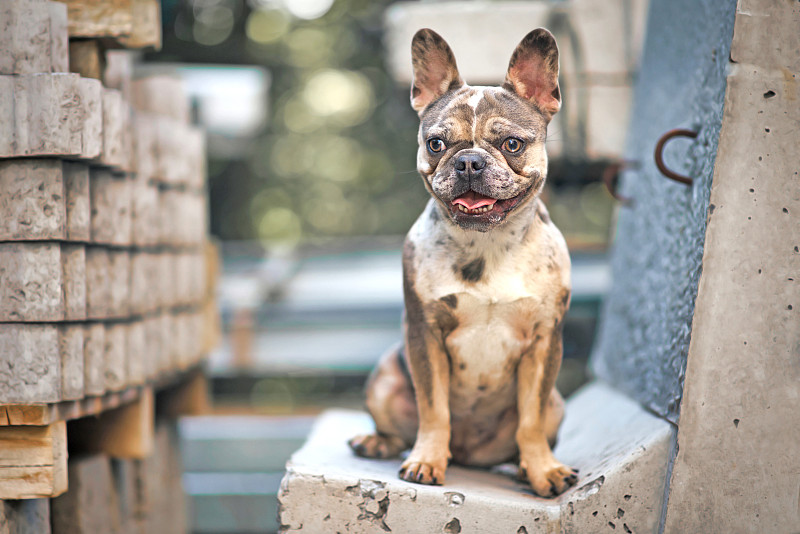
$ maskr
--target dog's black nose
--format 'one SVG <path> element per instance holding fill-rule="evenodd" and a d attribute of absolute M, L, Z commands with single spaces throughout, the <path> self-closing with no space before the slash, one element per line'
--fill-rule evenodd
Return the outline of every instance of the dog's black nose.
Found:
<path fill-rule="evenodd" d="M 482 170 L 486 167 L 486 160 L 484 156 L 475 152 L 469 153 L 470 152 L 457 156 L 455 162 L 455 169 L 459 177 L 474 176 L 480 174 Z"/>

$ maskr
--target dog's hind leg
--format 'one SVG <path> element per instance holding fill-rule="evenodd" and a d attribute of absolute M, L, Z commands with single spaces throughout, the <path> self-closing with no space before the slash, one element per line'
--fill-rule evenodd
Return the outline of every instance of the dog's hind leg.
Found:
<path fill-rule="evenodd" d="M 356 436 L 349 441 L 349 445 L 357 455 L 372 458 L 388 458 L 396 456 L 413 445 L 418 427 L 418 417 L 413 387 L 403 351 L 403 344 L 398 344 L 383 355 L 367 381 L 367 408 L 374 420 L 376 429 L 374 433 Z"/>

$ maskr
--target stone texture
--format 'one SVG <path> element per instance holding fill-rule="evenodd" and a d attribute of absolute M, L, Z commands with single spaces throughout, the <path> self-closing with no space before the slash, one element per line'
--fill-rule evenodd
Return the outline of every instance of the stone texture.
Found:
<path fill-rule="evenodd" d="M 62 375 L 62 361 L 59 344 L 59 329 L 57 325 L 0 323 L 0 403 L 30 403 L 57 402 L 61 401 Z"/>
<path fill-rule="evenodd" d="M 127 384 L 127 325 L 122 323 L 107 323 L 105 329 L 105 348 L 104 352 L 105 384 L 105 388 L 109 391 L 118 391 L 124 389 Z"/>
<path fill-rule="evenodd" d="M 103 148 L 100 159 L 103 164 L 124 171 L 131 171 L 132 144 L 131 125 L 131 111 L 128 103 L 120 90 L 104 88 L 102 96 L 103 112 Z"/>
<path fill-rule="evenodd" d="M 43 321 L 82 320 L 86 315 L 86 287 L 83 282 L 87 274 L 83 246 L 50 242 L 37 243 L 0 243 L 0 321 L 26 322 Z"/>
<path fill-rule="evenodd" d="M 189 101 L 185 93 L 182 80 L 176 76 L 156 75 L 136 79 L 132 84 L 132 98 L 131 102 L 134 108 L 141 111 L 172 118 L 184 124 L 188 124 L 191 118 Z"/>
<path fill-rule="evenodd" d="M 76 400 L 84 397 L 84 327 L 80 324 L 70 323 L 59 326 L 59 349 L 61 356 L 61 400 Z"/>
<path fill-rule="evenodd" d="M 130 253 L 126 250 L 121 250 L 111 249 L 109 253 L 110 283 L 109 302 L 108 316 L 114 318 L 127 318 L 130 314 L 130 284 L 131 280 L 130 267 Z"/>
<path fill-rule="evenodd" d="M 736 1 L 721 1 L 681 1 L 651 3 L 641 69 L 635 88 L 631 127 L 625 159 L 639 161 L 642 168 L 624 172 L 620 194 L 633 198 L 633 207 L 620 209 L 611 263 L 613 279 L 612 289 L 606 298 L 591 363 L 595 373 L 659 414 L 677 422 L 697 285 L 700 273 L 710 187 L 722 115 L 726 76 Z M 690 127 L 700 132 L 696 140 L 672 140 L 664 154 L 669 166 L 694 178 L 694 186 L 688 187 L 664 178 L 654 166 L 653 151 L 659 136 L 676 127 Z"/>
<path fill-rule="evenodd" d="M 157 286 L 154 282 L 158 279 L 158 257 L 155 253 L 134 250 L 131 254 L 130 271 L 130 312 L 134 315 L 143 315 L 158 308 Z"/>
<path fill-rule="evenodd" d="M 90 223 L 91 219 L 89 169 L 87 164 L 66 161 L 62 163 L 64 180 L 66 191 L 67 213 L 66 229 L 67 239 L 73 241 L 90 241 Z"/>
<path fill-rule="evenodd" d="M 91 206 L 91 238 L 93 243 L 123 246 L 130 245 L 131 237 L 131 184 L 126 175 L 116 174 L 107 169 L 99 168 L 92 168 L 90 176 Z"/>
<path fill-rule="evenodd" d="M 144 322 L 146 346 L 145 353 L 145 373 L 148 379 L 152 379 L 158 376 L 160 372 L 160 363 L 162 359 L 162 324 L 159 315 L 145 318 Z"/>
<path fill-rule="evenodd" d="M 175 255 L 175 264 L 176 274 L 175 278 L 176 286 L 176 304 L 184 306 L 189 306 L 201 304 L 204 300 L 205 294 L 205 255 L 201 252 L 186 252 Z"/>
<path fill-rule="evenodd" d="M 86 271 L 87 303 L 87 319 L 104 319 L 109 316 L 111 299 L 111 267 L 109 251 L 106 247 L 86 247 Z"/>
<path fill-rule="evenodd" d="M 160 307 L 165 308 L 174 307 L 177 303 L 177 294 L 176 296 L 177 286 L 176 278 L 177 272 L 175 264 L 177 255 L 173 253 L 165 252 L 158 253 L 158 276 L 157 280 L 159 287 L 159 292 L 158 303 Z"/>
<path fill-rule="evenodd" d="M 61 161 L 53 159 L 38 159 L 36 160 L 14 160 L 0 161 L 0 241 L 31 240 L 54 240 L 66 238 L 67 208 L 66 190 Z"/>
<path fill-rule="evenodd" d="M 84 324 L 84 387 L 86 395 L 91 396 L 96 396 L 101 395 L 106 391 L 105 370 L 105 327 L 104 323 L 97 322 Z"/>
<path fill-rule="evenodd" d="M 147 370 L 146 344 L 144 323 L 141 321 L 134 321 L 127 325 L 127 340 L 128 344 L 127 351 L 127 381 L 128 385 L 139 385 L 145 382 Z"/>
<path fill-rule="evenodd" d="M 721 533 L 797 532 L 799 527 L 798 478 L 800 471 L 800 413 L 798 407 L 800 336 L 800 202 L 796 131 L 800 118 L 798 98 L 800 5 L 753 0 L 739 2 L 736 18 L 722 124 L 710 198 L 706 236 L 680 413 L 677 453 L 671 475 L 664 534 L 698 531 Z"/>
<path fill-rule="evenodd" d="M 103 74 L 104 85 L 109 88 L 116 89 L 121 91 L 125 100 L 130 101 L 131 88 L 130 86 L 133 73 L 134 55 L 136 53 L 126 50 L 110 50 L 106 52 L 106 68 Z"/>
<path fill-rule="evenodd" d="M 147 185 L 155 175 L 158 164 L 159 151 L 158 140 L 158 116 L 135 108 L 133 115 L 132 125 L 133 133 L 133 143 L 135 156 L 133 168 L 137 176 L 137 181 Z M 131 105 L 136 105 L 134 100 Z"/>
<path fill-rule="evenodd" d="M 426 486 L 409 483 L 396 478 L 400 460 L 368 460 L 355 457 L 345 443 L 351 436 L 371 429 L 368 416 L 351 412 L 329 412 L 320 419 L 305 446 L 291 458 L 280 491 L 282 532 L 339 532 L 366 533 L 392 531 L 409 534 L 439 532 L 604 532 L 613 529 L 624 532 L 655 532 L 661 512 L 660 502 L 673 432 L 669 424 L 649 414 L 624 396 L 596 382 L 570 399 L 556 454 L 561 459 L 580 469 L 580 480 L 575 487 L 556 499 L 543 499 L 533 496 L 525 487 L 507 475 L 481 470 L 450 466 L 445 486 Z"/>
<path fill-rule="evenodd" d="M 67 53 L 65 43 L 67 39 L 66 9 L 62 4 L 54 2 L 35 2 L 6 0 L 0 6 L 0 75 L 65 72 L 67 63 Z"/>
<path fill-rule="evenodd" d="M 205 195 L 189 191 L 174 189 L 165 189 L 160 192 L 161 236 L 160 240 L 162 245 L 177 247 L 197 247 L 203 243 L 207 234 L 208 227 L 207 220 L 207 201 Z"/>
<path fill-rule="evenodd" d="M 143 247 L 151 247 L 159 244 L 160 234 L 159 192 L 156 184 L 148 183 L 137 176 L 132 185 L 132 204 L 131 241 L 134 246 Z"/>
<path fill-rule="evenodd" d="M 102 123 L 101 86 L 100 81 L 81 77 L 71 73 L 33 74 L 9 76 L 0 75 L 0 92 L 5 96 L 0 103 L 0 157 L 43 156 L 66 156 L 80 158 L 95 158 L 100 155 L 102 144 Z M 68 106 L 63 102 L 71 102 Z"/>

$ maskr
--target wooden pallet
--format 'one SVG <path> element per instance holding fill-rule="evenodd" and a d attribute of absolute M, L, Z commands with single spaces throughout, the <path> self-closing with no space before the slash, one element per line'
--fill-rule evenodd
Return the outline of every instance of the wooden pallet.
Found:
<path fill-rule="evenodd" d="M 208 381 L 201 366 L 188 372 L 153 383 L 83 400 L 34 405 L 0 405 L 0 499 L 22 499 L 55 497 L 64 493 L 68 486 L 67 464 L 68 450 L 74 453 L 102 453 L 112 458 L 129 459 L 144 459 L 152 453 L 155 431 L 156 412 L 171 417 L 208 412 Z"/>

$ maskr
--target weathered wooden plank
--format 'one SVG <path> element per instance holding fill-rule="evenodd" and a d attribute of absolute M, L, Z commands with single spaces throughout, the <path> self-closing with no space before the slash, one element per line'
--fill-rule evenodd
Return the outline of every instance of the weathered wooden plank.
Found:
<path fill-rule="evenodd" d="M 95 418 L 84 418 L 72 422 L 70 428 L 70 444 L 77 451 L 92 453 L 101 452 L 115 458 L 145 458 L 153 452 L 154 425 L 155 413 L 153 392 L 151 388 L 145 387 L 136 399 L 115 409 L 104 412 Z"/>
<path fill-rule="evenodd" d="M 182 416 L 209 414 L 211 408 L 209 380 L 203 369 L 196 369 L 189 372 L 187 376 L 177 385 L 167 389 L 157 397 L 157 405 L 158 413 L 172 419 Z"/>
<path fill-rule="evenodd" d="M 146 48 L 151 47 L 157 50 L 161 50 L 161 35 L 162 35 L 160 2 L 157 0 L 132 0 L 133 4 L 132 9 L 134 21 L 132 32 L 127 36 L 120 38 L 120 43 L 127 48 Z"/>
<path fill-rule="evenodd" d="M 69 36 L 90 38 L 103 37 L 112 37 L 116 38 L 129 35 L 133 32 L 134 21 L 132 0 L 67 0 L 69 27 Z"/>
<path fill-rule="evenodd" d="M 0 74 L 22 74 L 60 72 L 65 72 L 67 63 L 66 51 L 67 29 L 66 8 L 62 4 L 54 2 L 38 2 L 6 0 L 0 4 Z"/>
<path fill-rule="evenodd" d="M 67 448 L 66 423 L 62 421 L 46 426 L 12 426 L 0 427 L 0 499 L 26 499 L 58 496 L 67 490 Z"/>
<path fill-rule="evenodd" d="M 69 70 L 85 78 L 90 78 L 102 80 L 106 65 L 105 48 L 99 39 L 74 39 L 69 41 Z"/>
<path fill-rule="evenodd" d="M 50 74 L 0 75 L 0 94 L 4 95 L 0 102 L 0 158 L 31 156 L 55 156 L 85 158 L 97 158 L 102 150 L 102 124 L 101 85 L 98 80 L 83 78 L 73 73 L 54 73 Z"/>

